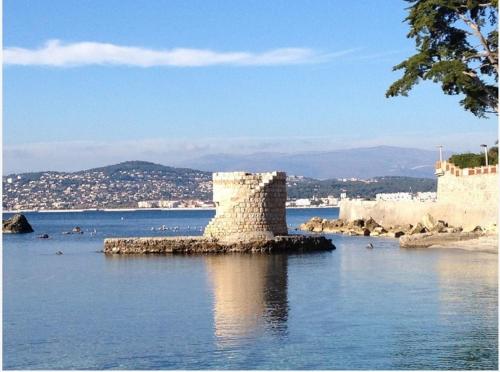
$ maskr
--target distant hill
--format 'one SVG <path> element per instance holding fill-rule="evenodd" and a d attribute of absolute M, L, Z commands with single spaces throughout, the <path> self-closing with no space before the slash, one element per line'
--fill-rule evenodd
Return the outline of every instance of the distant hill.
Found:
<path fill-rule="evenodd" d="M 74 172 L 56 172 L 52 171 L 31 173 L 13 174 L 3 177 L 3 209 L 63 209 L 137 207 L 138 201 L 153 200 L 193 200 L 210 201 L 212 197 L 212 185 L 210 172 L 186 168 L 179 168 L 141 161 L 129 161 L 113 165 Z M 380 192 L 436 191 L 436 179 L 401 177 L 378 177 L 370 180 L 336 179 L 320 180 L 299 176 L 290 176 L 287 182 L 289 198 L 301 198 L 324 197 L 330 195 L 339 197 L 341 192 L 346 192 L 349 196 L 371 198 Z"/>
<path fill-rule="evenodd" d="M 182 175 L 189 174 L 193 172 L 197 173 L 201 172 L 211 176 L 211 172 L 205 172 L 197 170 L 186 168 L 180 168 L 168 166 L 163 165 L 145 161 L 128 161 L 112 165 L 74 172 L 74 173 L 79 174 L 89 172 L 102 172 L 109 175 L 113 175 L 122 172 L 136 171 L 147 172 L 156 172 L 169 173 L 173 175 Z"/>
<path fill-rule="evenodd" d="M 319 179 L 338 178 L 370 178 L 380 176 L 398 176 L 434 178 L 434 165 L 438 157 L 437 151 L 387 146 L 318 152 L 294 153 L 290 154 L 269 152 L 265 153 L 256 153 L 248 155 L 224 154 L 207 155 L 202 157 L 186 161 L 179 165 L 210 171 L 235 171 L 240 170 L 253 171 L 261 171 L 282 170 L 288 173 Z"/>
<path fill-rule="evenodd" d="M 118 164 L 75 172 L 44 172 L 13 174 L 3 177 L 3 206 L 7 209 L 30 209 L 39 208 L 44 209 L 137 207 L 137 202 L 147 200 L 190 200 L 194 199 L 205 200 L 210 200 L 212 191 L 211 180 L 211 173 L 192 169 L 176 168 L 148 162 L 138 161 L 129 161 Z"/>
<path fill-rule="evenodd" d="M 374 199 L 377 193 L 418 192 L 426 192 L 430 191 L 435 192 L 437 188 L 437 179 L 405 177 L 376 177 L 368 180 L 338 179 L 316 180 L 317 179 L 306 178 L 299 180 L 288 179 L 288 197 L 297 199 L 307 197 L 309 198 L 313 196 L 320 197 L 325 197 L 332 195 L 338 198 L 342 192 L 346 192 L 349 197 L 360 197 L 370 199 Z"/>

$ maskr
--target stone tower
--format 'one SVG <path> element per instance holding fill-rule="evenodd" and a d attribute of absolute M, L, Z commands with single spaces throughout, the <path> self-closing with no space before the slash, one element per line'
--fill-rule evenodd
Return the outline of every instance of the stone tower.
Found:
<path fill-rule="evenodd" d="M 286 198 L 286 172 L 257 173 L 231 172 L 213 173 L 213 197 L 216 207 L 216 215 L 209 223 L 205 229 L 203 236 L 227 240 L 247 240 L 269 238 L 279 235 L 287 235 L 286 212 L 285 208 Z"/>

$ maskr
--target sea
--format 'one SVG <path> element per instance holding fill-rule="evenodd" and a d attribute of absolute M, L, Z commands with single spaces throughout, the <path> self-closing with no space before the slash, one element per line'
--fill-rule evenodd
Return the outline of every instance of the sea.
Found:
<path fill-rule="evenodd" d="M 400 249 L 396 239 L 329 235 L 336 247 L 335 251 L 304 254 L 231 254 L 219 255 L 109 256 L 102 253 L 104 237 L 200 235 L 215 211 L 191 210 L 147 211 L 25 213 L 36 233 L 3 235 L 3 369 L 135 369 L 238 369 L 385 369 L 498 369 L 498 255 L 450 249 Z M 297 226 L 314 216 L 331 219 L 338 216 L 337 208 L 289 209 L 286 216 L 290 232 L 297 233 Z M 63 234 L 77 226 L 84 234 Z M 38 239 L 38 234 L 48 234 L 50 239 Z M 365 248 L 371 242 L 374 249 Z"/>

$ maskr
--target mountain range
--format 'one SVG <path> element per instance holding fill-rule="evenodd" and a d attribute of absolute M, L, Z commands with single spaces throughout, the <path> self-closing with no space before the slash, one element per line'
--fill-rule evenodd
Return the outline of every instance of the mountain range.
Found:
<path fill-rule="evenodd" d="M 174 164 L 177 165 L 207 171 L 239 171 L 260 172 L 278 170 L 282 170 L 290 174 L 299 175 L 318 179 L 341 178 L 360 178 L 365 179 L 380 176 L 397 176 L 434 178 L 434 166 L 439 157 L 438 151 L 388 146 L 379 146 L 375 147 L 340 150 L 294 153 L 263 152 L 243 155 L 237 154 L 212 154 Z M 446 158 L 452 153 L 444 153 Z"/>

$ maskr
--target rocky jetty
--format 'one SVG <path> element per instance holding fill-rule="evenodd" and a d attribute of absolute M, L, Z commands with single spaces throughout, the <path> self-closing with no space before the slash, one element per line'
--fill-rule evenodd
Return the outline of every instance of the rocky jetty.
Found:
<path fill-rule="evenodd" d="M 462 227 L 451 226 L 445 221 L 434 219 L 429 213 L 422 217 L 421 221 L 411 224 L 405 225 L 383 226 L 371 218 L 348 221 L 342 219 L 328 220 L 315 217 L 305 223 L 300 225 L 299 229 L 312 232 L 347 234 L 353 236 L 366 236 L 399 238 L 400 247 L 405 248 L 423 248 L 434 247 L 457 248 L 480 251 L 495 252 L 498 244 L 496 225 L 485 227 L 477 226 L 468 228 L 466 232 Z M 478 248 L 474 245 L 481 240 L 480 248 Z"/>
<path fill-rule="evenodd" d="M 299 226 L 299 230 L 314 232 L 347 234 L 353 236 L 370 236 L 398 238 L 405 235 L 410 235 L 426 233 L 456 233 L 464 230 L 460 227 L 455 227 L 448 225 L 448 223 L 440 220 L 436 221 L 431 215 L 427 214 L 420 221 L 415 224 L 383 226 L 372 218 L 364 219 L 358 219 L 351 221 L 341 219 L 329 220 L 315 217 Z"/>
<path fill-rule="evenodd" d="M 34 231 L 32 227 L 29 223 L 25 216 L 21 214 L 16 214 L 9 219 L 3 221 L 3 233 L 30 233 Z"/>
<path fill-rule="evenodd" d="M 247 253 L 302 253 L 318 251 L 330 251 L 336 249 L 331 240 L 321 236 L 289 235 L 265 239 L 227 242 L 216 239 L 199 236 L 169 237 L 148 237 L 126 238 L 109 238 L 104 240 L 104 254 L 110 254 L 214 254 L 238 252 Z"/>

